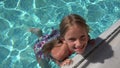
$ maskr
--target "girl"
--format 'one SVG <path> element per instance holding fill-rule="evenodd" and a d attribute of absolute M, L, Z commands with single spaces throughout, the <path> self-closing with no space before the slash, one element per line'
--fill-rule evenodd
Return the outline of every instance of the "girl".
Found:
<path fill-rule="evenodd" d="M 38 43 L 38 45 L 36 44 L 34 49 L 37 57 L 39 61 L 42 57 L 44 53 L 44 59 L 46 56 L 51 58 L 55 60 L 55 62 L 62 66 L 63 65 L 67 65 L 71 63 L 72 61 L 69 59 L 68 58 L 71 54 L 75 52 L 76 53 L 80 54 L 84 54 L 84 52 L 86 48 L 87 44 L 92 42 L 94 41 L 91 41 L 88 34 L 89 32 L 89 28 L 84 19 L 80 16 L 75 14 L 70 14 L 72 15 L 69 15 L 64 18 L 63 19 L 61 23 L 60 24 L 60 35 L 59 39 L 47 42 L 51 37 L 52 39 L 59 36 L 59 30 L 58 32 L 53 30 L 52 34 L 47 36 L 44 39 L 44 36 L 41 38 L 45 40 L 40 40 L 42 41 Z M 40 30 L 39 32 L 41 32 Z"/>
<path fill-rule="evenodd" d="M 89 32 L 89 26 L 87 25 L 85 20 L 80 16 L 76 14 L 71 14 L 67 16 L 63 18 L 63 19 L 60 24 L 60 34 L 62 41 L 66 42 L 70 51 L 73 52 L 75 52 L 79 54 L 84 54 L 84 52 L 88 43 L 90 43 L 94 44 L 94 40 L 90 40 L 90 38 L 88 34 Z"/>

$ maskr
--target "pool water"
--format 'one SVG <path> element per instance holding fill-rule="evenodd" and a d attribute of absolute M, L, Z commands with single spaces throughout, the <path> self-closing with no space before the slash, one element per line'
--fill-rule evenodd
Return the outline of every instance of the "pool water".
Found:
<path fill-rule="evenodd" d="M 119 19 L 120 19 L 120 0 L 0 0 L 0 43 L 0 68 L 40 68 L 36 61 L 33 49 L 33 46 L 36 40 L 37 40 L 37 36 L 29 32 L 28 29 L 32 27 L 41 28 L 44 32 L 44 34 L 46 34 L 50 33 L 51 29 L 49 28 L 53 27 L 57 29 L 62 18 L 67 15 L 73 13 L 75 13 L 80 15 L 86 19 L 88 25 L 90 26 L 91 30 L 90 35 L 92 38 L 96 38 L 97 37 L 103 32 L 110 27 L 113 23 Z M 54 68 L 56 67 L 51 67 Z"/>

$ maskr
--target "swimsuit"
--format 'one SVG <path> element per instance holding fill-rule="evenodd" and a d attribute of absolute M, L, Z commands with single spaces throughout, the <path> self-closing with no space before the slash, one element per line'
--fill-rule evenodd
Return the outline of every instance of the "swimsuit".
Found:
<path fill-rule="evenodd" d="M 53 29 L 51 33 L 51 34 L 43 36 L 40 37 L 34 46 L 34 50 L 36 57 L 41 58 L 45 58 L 47 57 L 43 54 L 42 50 L 42 46 L 43 47 L 45 43 L 49 42 L 49 41 L 54 39 L 58 37 L 60 33 L 58 32 L 60 31 L 56 30 Z"/>

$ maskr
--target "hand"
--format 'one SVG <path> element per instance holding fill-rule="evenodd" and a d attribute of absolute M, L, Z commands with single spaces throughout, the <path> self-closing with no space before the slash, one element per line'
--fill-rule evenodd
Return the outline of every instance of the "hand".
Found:
<path fill-rule="evenodd" d="M 63 61 L 60 65 L 61 66 L 69 65 L 73 63 L 73 60 L 71 59 L 67 59 Z"/>

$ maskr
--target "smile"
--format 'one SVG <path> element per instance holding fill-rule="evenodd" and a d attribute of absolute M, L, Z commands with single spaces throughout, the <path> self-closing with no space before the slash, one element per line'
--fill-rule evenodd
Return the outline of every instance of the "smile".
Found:
<path fill-rule="evenodd" d="M 84 49 L 85 45 L 81 46 L 83 47 L 75 47 L 72 49 Z"/>

